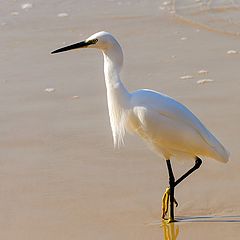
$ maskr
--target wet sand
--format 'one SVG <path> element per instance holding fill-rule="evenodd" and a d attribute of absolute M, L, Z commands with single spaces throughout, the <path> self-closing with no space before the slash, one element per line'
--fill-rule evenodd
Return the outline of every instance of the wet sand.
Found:
<path fill-rule="evenodd" d="M 239 37 L 205 29 L 191 24 L 187 24 L 173 14 L 163 10 L 159 1 L 134 1 L 68 2 L 55 0 L 50 2 L 32 1 L 32 6 L 22 9 L 22 1 L 3 1 L 1 8 L 0 81 L 1 123 L 0 134 L 0 237 L 5 240 L 56 239 L 165 239 L 227 239 L 235 239 L 240 233 L 240 195 L 239 188 L 240 174 L 239 145 L 240 119 L 239 104 L 240 100 L 239 89 L 240 61 Z M 207 159 L 200 170 L 179 186 L 176 190 L 176 197 L 179 203 L 176 214 L 180 222 L 170 226 L 163 226 L 160 220 L 161 197 L 167 185 L 167 175 L 165 162 L 150 151 L 138 137 L 127 136 L 124 147 L 114 150 L 107 111 L 105 86 L 103 76 L 103 62 L 101 54 L 93 50 L 84 50 L 51 56 L 50 52 L 57 48 L 83 39 L 100 30 L 105 30 L 114 34 L 119 40 L 124 50 L 125 62 L 122 79 L 130 91 L 140 88 L 149 88 L 166 93 L 187 105 L 224 144 L 231 153 L 230 163 L 223 164 Z M 192 162 L 174 163 L 173 167 L 177 177 L 192 166 Z M 212 79 L 213 81 L 202 84 L 196 84 L 201 79 Z M 208 74 L 202 75 L 197 72 L 203 69 L 207 70 Z M 187 75 L 193 77 L 186 79 L 180 78 Z M 46 88 L 54 88 L 54 91 L 45 91 Z M 229 54 L 230 49 L 237 52 Z"/>

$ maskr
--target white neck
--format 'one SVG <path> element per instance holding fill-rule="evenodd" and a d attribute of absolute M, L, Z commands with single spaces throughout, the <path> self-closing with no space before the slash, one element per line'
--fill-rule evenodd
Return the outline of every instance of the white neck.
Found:
<path fill-rule="evenodd" d="M 107 91 L 107 98 L 109 113 L 110 120 L 112 131 L 114 143 L 115 146 L 123 143 L 123 138 L 125 134 L 125 124 L 128 112 L 130 101 L 130 95 L 129 93 L 123 84 L 120 79 L 120 75 L 119 75 L 123 62 L 123 56 L 122 51 L 120 45 L 117 45 L 109 49 L 103 51 L 104 59 L 104 70 L 105 80 Z"/>

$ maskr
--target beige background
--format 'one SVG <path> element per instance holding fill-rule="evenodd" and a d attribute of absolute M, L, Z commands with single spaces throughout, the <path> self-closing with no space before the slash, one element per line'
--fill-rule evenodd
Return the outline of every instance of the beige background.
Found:
<path fill-rule="evenodd" d="M 107 111 L 106 96 L 103 74 L 103 63 L 101 54 L 93 50 L 76 51 L 52 56 L 50 52 L 59 47 L 79 41 L 100 30 L 105 30 L 114 34 L 119 40 L 124 50 L 125 62 L 122 79 L 130 91 L 140 88 L 151 88 L 165 93 L 186 104 L 224 144 L 231 152 L 231 161 L 225 165 L 212 160 L 205 161 L 200 170 L 179 186 L 176 191 L 176 197 L 180 205 L 176 211 L 177 217 L 182 217 L 186 221 L 175 224 L 174 228 L 179 230 L 178 239 L 235 239 L 240 233 L 240 194 L 239 190 L 240 170 L 239 126 L 240 118 L 239 106 L 240 100 L 239 68 L 240 54 L 226 54 L 230 50 L 239 51 L 240 37 L 207 30 L 197 25 L 185 23 L 164 7 L 163 1 L 59 1 L 32 1 L 32 7 L 28 9 L 21 9 L 21 5 L 25 1 L 11 1 L 3 0 L 0 6 L 0 29 L 1 33 L 0 50 L 0 218 L 0 238 L 5 240 L 56 239 L 60 240 L 91 239 L 164 239 L 164 231 L 172 231 L 166 227 L 160 227 L 161 197 L 167 185 L 167 174 L 165 162 L 150 151 L 137 137 L 127 136 L 125 147 L 114 150 Z M 174 163 L 175 175 L 179 176 L 190 167 L 192 163 Z M 200 85 L 195 82 L 204 78 L 214 79 L 211 83 Z M 200 76 L 197 72 L 204 68 L 210 73 L 206 76 Z M 193 75 L 192 79 L 180 80 L 183 75 Z M 67 17 L 58 17 L 58 13 L 68 13 Z M 54 88 L 55 92 L 45 92 L 45 88 Z M 212 13 L 207 11 L 206 17 Z"/>

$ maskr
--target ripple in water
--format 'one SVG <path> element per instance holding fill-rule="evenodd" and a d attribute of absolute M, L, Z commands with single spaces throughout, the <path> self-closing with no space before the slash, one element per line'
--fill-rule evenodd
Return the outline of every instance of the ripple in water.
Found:
<path fill-rule="evenodd" d="M 203 28 L 212 31 L 231 35 L 240 36 L 240 0 L 171 0 L 168 5 L 166 9 L 172 14 L 179 20 L 185 23 L 190 24 L 198 28 Z"/>

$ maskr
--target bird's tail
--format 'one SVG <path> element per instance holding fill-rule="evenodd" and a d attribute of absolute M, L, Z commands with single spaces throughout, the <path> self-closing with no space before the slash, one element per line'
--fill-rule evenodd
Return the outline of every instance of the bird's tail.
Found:
<path fill-rule="evenodd" d="M 211 157 L 223 163 L 227 163 L 229 160 L 230 155 L 229 153 L 223 145 L 216 139 L 215 138 L 215 143 L 213 147 L 212 145 L 212 150 L 211 154 L 210 158 Z"/>

